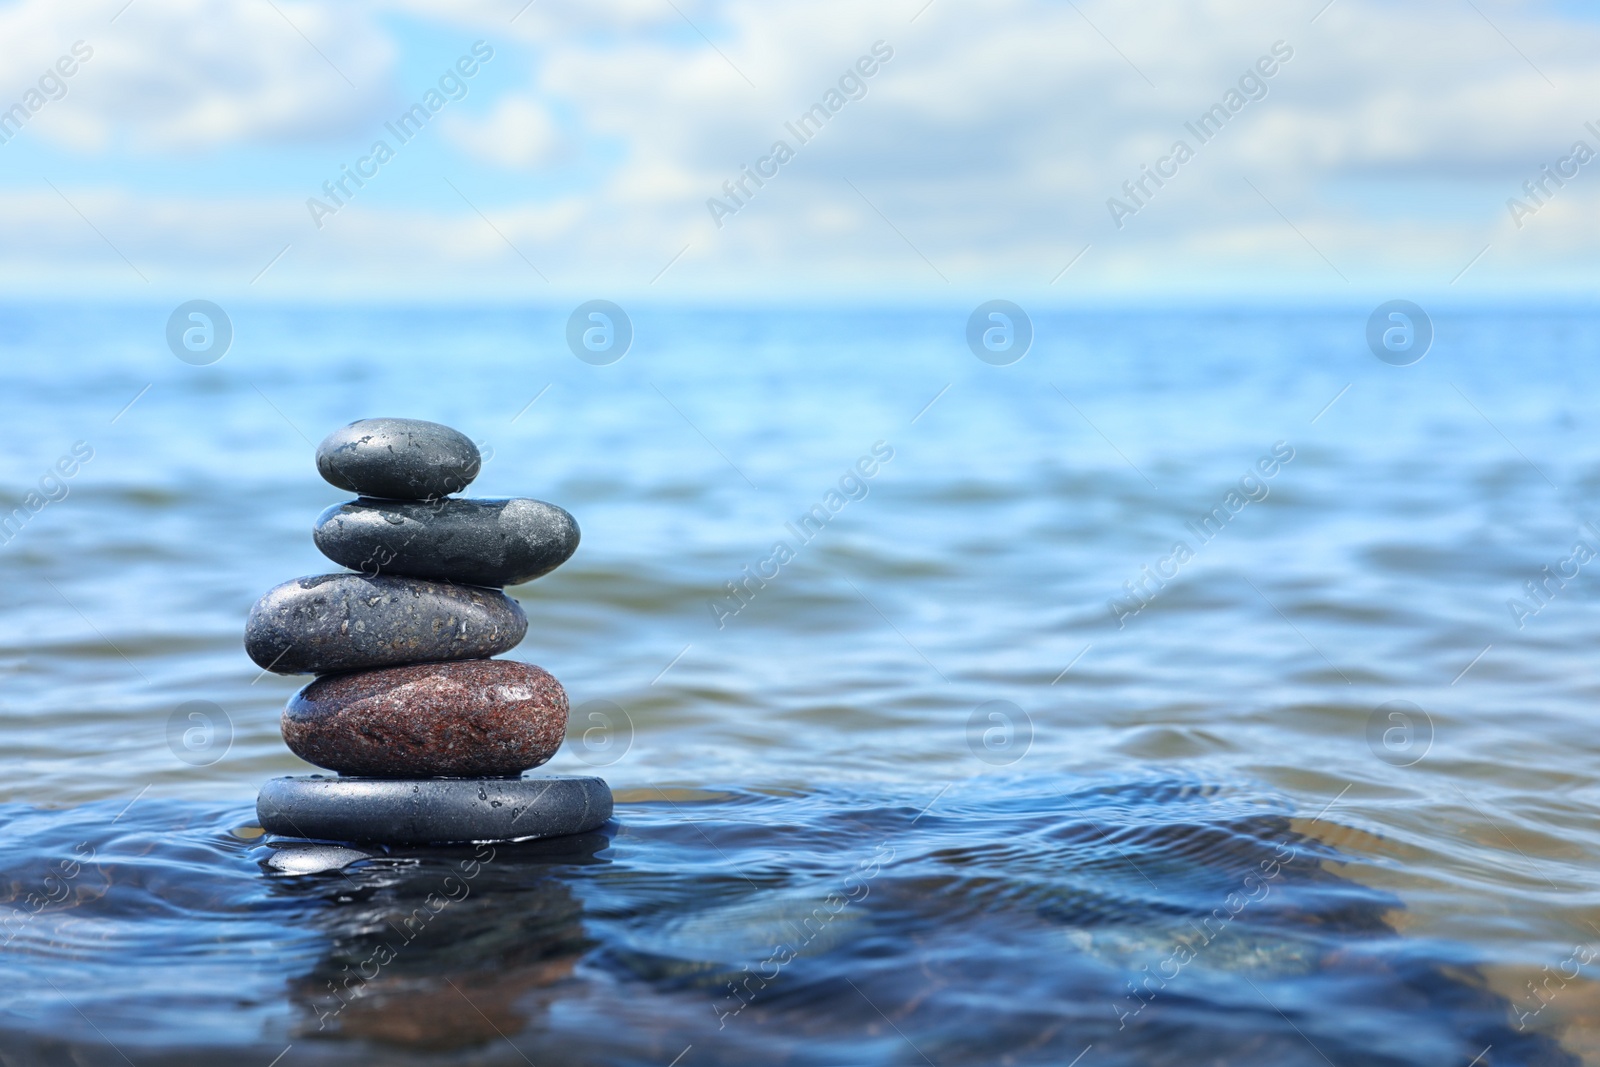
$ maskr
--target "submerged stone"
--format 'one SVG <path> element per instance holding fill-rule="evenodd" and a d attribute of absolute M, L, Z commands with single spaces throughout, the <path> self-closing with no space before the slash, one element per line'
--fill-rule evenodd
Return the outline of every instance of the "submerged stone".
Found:
<path fill-rule="evenodd" d="M 369 577 L 353 574 L 329 574 L 296 579 L 273 588 L 253 606 L 246 625 L 245 648 L 252 660 L 266 670 L 284 674 L 354 671 L 413 663 L 486 658 L 513 649 L 527 632 L 527 618 L 518 604 L 498 591 L 396 576 Z"/>
<path fill-rule="evenodd" d="M 425 502 L 403 502 L 362 499 L 330 507 L 315 521 L 314 536 L 317 547 L 332 561 L 367 575 L 391 574 L 485 586 L 515 585 L 540 577 L 564 563 L 577 549 L 581 532 L 572 516 L 560 507 L 532 499 L 447 499 Z"/>
<path fill-rule="evenodd" d="M 524 778 L 434 779 L 411 781 L 344 777 L 304 776 L 269 779 L 258 794 L 257 811 L 262 827 L 277 835 L 332 841 L 365 841 L 399 845 L 534 838 L 584 833 L 600 827 L 612 816 L 612 793 L 601 778 L 558 776 Z"/>
<path fill-rule="evenodd" d="M 444 425 L 422 420 L 398 418 L 361 419 L 329 434 L 317 448 L 316 462 L 319 473 L 334 486 L 366 496 L 410 500 L 432 499 L 464 490 L 479 473 L 482 458 L 476 445 L 462 433 Z"/>
<path fill-rule="evenodd" d="M 511 776 L 548 761 L 564 740 L 569 704 L 562 686 L 541 667 L 513 661 L 483 659 L 398 667 L 318 678 L 291 698 L 282 717 L 282 734 L 289 749 L 306 761 L 344 774 L 386 778 Z"/>
<path fill-rule="evenodd" d="M 373 854 L 336 845 L 316 844 L 306 844 L 282 847 L 274 851 L 266 860 L 267 867 L 289 875 L 305 875 L 340 870 L 354 863 L 373 858 Z"/>

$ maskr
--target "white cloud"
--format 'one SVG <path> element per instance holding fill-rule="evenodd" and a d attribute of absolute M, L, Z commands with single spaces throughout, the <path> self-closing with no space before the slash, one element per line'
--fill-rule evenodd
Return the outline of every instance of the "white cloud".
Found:
<path fill-rule="evenodd" d="M 549 162 L 556 157 L 561 141 L 559 128 L 545 107 L 531 96 L 515 95 L 501 98 L 488 116 L 481 120 L 455 115 L 446 116 L 442 129 L 447 138 L 470 156 L 501 167 L 527 169 Z"/>
<path fill-rule="evenodd" d="M 116 143 L 141 153 L 183 152 L 233 143 L 321 140 L 370 125 L 368 117 L 393 98 L 390 75 L 397 49 L 364 9 L 302 3 L 230 3 L 223 0 L 140 0 L 118 13 L 125 0 L 82 8 L 39 0 L 26 0 L 0 10 L 0 66 L 28 74 L 67 53 L 74 41 L 83 41 L 93 54 L 69 83 L 69 94 L 37 122 L 36 135 L 85 151 L 102 151 Z"/>
<path fill-rule="evenodd" d="M 1588 168 L 1519 232 L 1510 225 L 1504 201 L 1582 136 L 1584 119 L 1600 120 L 1599 26 L 1487 0 L 1474 7 L 1440 0 L 1401 6 L 1341 0 L 1312 22 L 1321 2 L 1147 0 L 1136 7 L 1095 0 L 1065 6 L 1006 0 L 973 5 L 915 0 L 884 7 L 836 0 L 771 0 L 763 4 L 636 0 L 522 7 L 520 0 L 337 7 L 279 3 L 315 48 L 265 4 L 221 5 L 192 0 L 140 0 L 119 19 L 70 96 L 37 120 L 43 137 L 180 157 L 196 148 L 372 133 L 407 86 L 393 87 L 399 46 L 382 27 L 393 10 L 443 24 L 464 42 L 483 36 L 498 49 L 487 112 L 452 112 L 385 171 L 378 187 L 407 195 L 370 191 L 320 233 L 307 231 L 302 188 L 249 199 L 250 239 L 235 234 L 240 201 L 220 172 L 210 201 L 174 218 L 157 190 L 117 190 L 130 258 L 181 273 L 183 256 L 236 261 L 246 274 L 288 241 L 302 241 L 273 280 L 313 279 L 357 265 L 376 287 L 412 276 L 412 262 L 448 262 L 454 274 L 517 290 L 528 270 L 507 240 L 562 286 L 643 286 L 687 244 L 662 288 L 927 288 L 1043 285 L 1088 243 L 1094 247 L 1062 286 L 1254 285 L 1265 279 L 1339 291 L 1337 270 L 1354 281 L 1410 274 L 1442 285 L 1489 241 L 1496 245 L 1469 280 L 1593 276 L 1593 259 L 1568 228 L 1593 221 L 1600 198 L 1600 163 Z M 0 12 L 5 69 L 27 72 L 54 58 L 15 43 L 86 36 L 52 5 L 30 0 Z M 1295 50 L 1266 88 L 1203 147 L 1184 129 L 1280 39 Z M 881 39 L 895 55 L 808 145 L 784 129 Z M 1118 230 L 1106 203 L 1182 137 L 1197 153 Z M 718 229 L 705 203 L 783 137 L 796 154 Z M 81 222 L 51 215 L 15 256 L 80 248 Z M 168 230 L 204 213 L 217 219 L 216 247 L 203 255 L 188 231 L 176 245 Z M 431 177 L 455 174 L 494 228 Z M 513 187 L 491 173 L 504 167 L 534 179 Z"/>
<path fill-rule="evenodd" d="M 589 202 L 635 235 L 661 234 L 651 253 L 670 251 L 680 235 L 705 242 L 707 259 L 768 268 L 862 266 L 881 277 L 933 280 L 918 253 L 958 274 L 1020 279 L 1062 263 L 1089 241 L 1151 276 L 1239 269 L 1242 249 L 1264 265 L 1314 280 L 1328 268 L 1276 214 L 1280 209 L 1349 273 L 1456 268 L 1496 229 L 1503 198 L 1495 182 L 1570 145 L 1600 77 L 1586 57 L 1600 41 L 1596 28 L 1489 6 L 1494 18 L 1540 66 L 1538 71 L 1468 6 L 1438 3 L 1403 8 L 1345 2 L 1318 19 L 1259 2 L 1080 4 L 1081 10 L 999 0 L 981 8 L 935 5 L 914 24 L 858 5 L 817 3 L 687 9 L 702 27 L 726 26 L 716 52 L 646 35 L 552 54 L 539 88 L 569 101 L 593 129 L 626 141 L 631 158 Z M 702 206 L 842 69 L 880 35 L 897 51 L 863 104 L 852 104 L 721 232 L 709 228 Z M 1182 125 L 1212 105 L 1278 39 L 1296 53 L 1269 82 L 1269 98 L 1245 109 L 1132 223 L 1117 231 L 1105 201 L 1185 130 Z M 1389 184 L 1391 206 L 1411 199 L 1422 217 L 1399 227 L 1340 195 L 1339 185 L 1356 179 Z M 1473 186 L 1480 201 L 1446 212 L 1415 181 L 1430 178 Z M 873 202 L 866 205 L 842 181 L 849 177 Z M 1264 204 L 1245 179 L 1272 198 Z"/>

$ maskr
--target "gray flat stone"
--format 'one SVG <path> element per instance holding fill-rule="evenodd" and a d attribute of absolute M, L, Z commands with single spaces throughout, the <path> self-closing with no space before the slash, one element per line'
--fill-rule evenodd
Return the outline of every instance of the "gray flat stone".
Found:
<path fill-rule="evenodd" d="M 299 578 L 273 588 L 253 606 L 246 625 L 245 648 L 252 660 L 260 667 L 281 674 L 344 672 L 419 663 L 484 658 L 514 649 L 526 633 L 528 623 L 522 607 L 499 591 L 396 576 L 367 577 L 354 574 L 330 574 Z"/>
<path fill-rule="evenodd" d="M 366 496 L 422 501 L 460 492 L 475 479 L 481 467 L 480 451 L 466 435 L 441 424 L 415 419 L 373 418 L 356 421 L 330 434 L 317 448 L 316 462 L 319 473 L 334 486 Z"/>
<path fill-rule="evenodd" d="M 261 789 L 256 806 L 260 823 L 267 832 L 284 836 L 335 842 L 376 842 L 398 845 L 552 837 L 589 832 L 603 825 L 612 814 L 612 793 L 602 778 L 565 776 L 510 778 L 398 780 L 341 777 L 301 776 L 270 779 Z"/>
<path fill-rule="evenodd" d="M 365 498 L 330 507 L 318 517 L 314 530 L 315 544 L 330 560 L 367 575 L 390 574 L 484 586 L 516 585 L 542 576 L 567 561 L 579 545 L 580 531 L 574 518 L 561 507 L 531 499 L 471 499 L 449 498 L 426 502 L 377 501 Z"/>

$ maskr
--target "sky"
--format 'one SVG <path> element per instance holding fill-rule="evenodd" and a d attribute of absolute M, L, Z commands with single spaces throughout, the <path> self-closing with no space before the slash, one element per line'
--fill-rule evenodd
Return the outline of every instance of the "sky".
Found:
<path fill-rule="evenodd" d="M 765 301 L 1012 298 L 1079 300 L 1191 296 L 1241 303 L 1279 297 L 1355 302 L 1398 295 L 1554 299 L 1586 295 L 1599 279 L 1600 159 L 1600 19 L 1584 4 L 1546 0 L 982 0 L 750 0 L 429 0 L 317 3 L 288 0 L 119 0 L 71 4 L 25 0 L 0 7 L 0 199 L 0 282 L 13 297 L 530 300 L 611 297 Z"/>

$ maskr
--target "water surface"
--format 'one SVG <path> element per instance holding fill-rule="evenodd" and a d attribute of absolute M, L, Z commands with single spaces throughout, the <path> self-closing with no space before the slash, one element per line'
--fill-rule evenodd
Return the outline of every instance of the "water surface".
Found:
<path fill-rule="evenodd" d="M 94 454 L 0 550 L 0 745 L 0 887 L 8 901 L 0 1043 L 21 1062 L 214 1062 L 220 1050 L 293 1062 L 919 1063 L 1540 1064 L 1596 1062 L 1594 959 L 1600 952 L 1595 862 L 1595 589 L 1575 543 L 1597 547 L 1596 315 L 1584 310 L 1436 308 L 1434 351 L 1407 369 L 1378 363 L 1363 344 L 1366 310 L 1036 312 L 1034 350 L 1010 368 L 982 364 L 964 347 L 964 309 L 634 310 L 634 349 L 608 368 L 580 363 L 562 344 L 565 309 L 234 308 L 235 348 L 215 366 L 186 366 L 164 348 L 166 309 L 10 308 L 0 312 L 0 482 L 17 501 L 81 441 Z M 620 796 L 615 823 L 571 842 L 372 854 L 341 870 L 285 874 L 251 824 L 261 780 L 308 769 L 282 747 L 276 717 L 297 680 L 260 675 L 240 647 L 245 611 L 271 584 L 330 568 L 310 544 L 311 519 L 342 495 L 315 476 L 311 443 L 346 420 L 397 413 L 458 425 L 493 453 L 474 491 L 544 497 L 578 516 L 584 545 L 559 572 L 517 590 L 531 627 L 516 656 L 552 670 L 574 701 L 573 735 L 550 771 L 604 773 Z M 218 705 L 219 730 L 185 736 L 189 700 Z"/>

